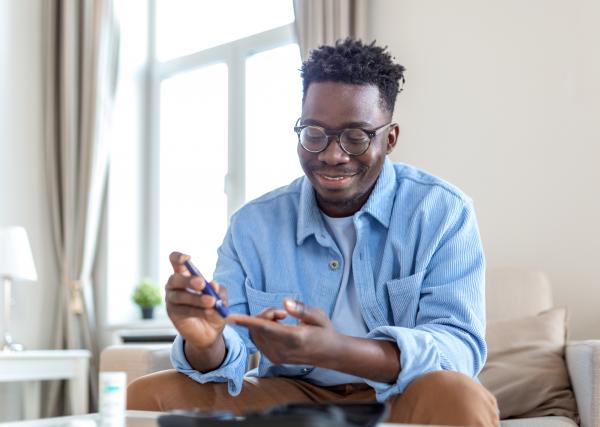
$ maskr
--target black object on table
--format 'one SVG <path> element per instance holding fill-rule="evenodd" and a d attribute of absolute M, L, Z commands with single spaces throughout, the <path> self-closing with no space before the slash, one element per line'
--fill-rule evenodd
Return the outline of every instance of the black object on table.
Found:
<path fill-rule="evenodd" d="M 387 416 L 387 407 L 384 403 L 374 402 L 359 402 L 355 403 L 320 403 L 316 404 L 304 403 L 280 405 L 262 412 L 249 412 L 239 418 L 232 413 L 223 411 L 174 411 L 158 417 L 158 423 L 160 427 L 278 427 L 282 426 L 289 427 L 374 427 Z"/>

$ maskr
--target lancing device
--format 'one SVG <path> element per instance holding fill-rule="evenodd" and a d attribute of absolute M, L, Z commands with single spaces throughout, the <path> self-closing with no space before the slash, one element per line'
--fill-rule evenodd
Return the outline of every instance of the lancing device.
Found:
<path fill-rule="evenodd" d="M 195 276 L 203 278 L 205 282 L 205 286 L 202 291 L 198 291 L 192 288 L 188 287 L 186 289 L 187 292 L 194 294 L 200 295 L 204 294 L 208 295 L 213 296 L 216 300 L 214 308 L 222 317 L 228 317 L 229 312 L 227 307 L 218 294 L 211 285 L 209 281 L 205 279 L 201 273 L 188 258 L 184 263 L 185 266 L 192 276 Z"/>

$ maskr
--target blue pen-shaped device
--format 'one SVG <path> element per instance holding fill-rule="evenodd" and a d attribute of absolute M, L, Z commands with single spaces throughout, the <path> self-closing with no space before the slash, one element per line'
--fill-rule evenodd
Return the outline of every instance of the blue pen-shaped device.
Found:
<path fill-rule="evenodd" d="M 189 259 L 183 262 L 185 266 L 192 276 L 195 276 L 203 278 L 205 282 L 205 288 L 200 292 L 191 288 L 185 288 L 188 292 L 196 294 L 205 294 L 213 296 L 216 300 L 215 306 L 215 310 L 223 317 L 227 317 L 229 313 L 227 307 L 218 294 L 211 285 L 196 267 L 192 263 Z"/>

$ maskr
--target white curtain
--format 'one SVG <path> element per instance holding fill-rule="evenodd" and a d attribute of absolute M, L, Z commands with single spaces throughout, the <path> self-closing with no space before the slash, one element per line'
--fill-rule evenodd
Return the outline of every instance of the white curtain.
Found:
<path fill-rule="evenodd" d="M 295 24 L 302 60 L 306 60 L 310 51 L 324 44 L 333 45 L 337 40 L 349 37 L 366 41 L 368 16 L 367 15 L 367 0 L 294 0 Z"/>
<path fill-rule="evenodd" d="M 113 0 L 44 0 L 45 83 L 45 130 L 44 139 L 47 192 L 50 200 L 54 257 L 59 275 L 53 279 L 57 286 L 52 344 L 58 349 L 89 349 L 92 353 L 90 372 L 90 403 L 93 411 L 97 400 L 97 376 L 98 340 L 96 328 L 95 293 L 92 278 L 107 174 L 108 146 L 106 135 L 116 87 L 116 74 L 118 58 L 118 26 L 114 17 Z M 59 415 L 71 409 L 64 406 L 68 400 L 65 387 L 54 381 L 46 390 L 44 416 Z"/>

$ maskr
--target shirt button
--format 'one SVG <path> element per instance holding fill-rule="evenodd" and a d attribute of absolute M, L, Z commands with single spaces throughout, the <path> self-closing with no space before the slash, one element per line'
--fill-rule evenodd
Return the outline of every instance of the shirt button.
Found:
<path fill-rule="evenodd" d="M 331 260 L 329 263 L 329 265 L 330 269 L 334 270 L 338 268 L 339 266 L 339 262 L 336 260 Z"/>
<path fill-rule="evenodd" d="M 310 368 L 303 368 L 301 371 L 306 374 L 306 373 L 310 372 Z"/>

